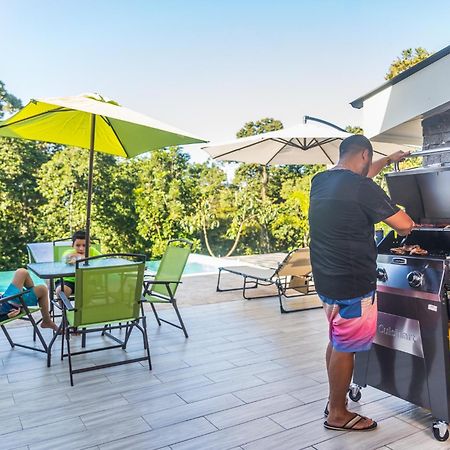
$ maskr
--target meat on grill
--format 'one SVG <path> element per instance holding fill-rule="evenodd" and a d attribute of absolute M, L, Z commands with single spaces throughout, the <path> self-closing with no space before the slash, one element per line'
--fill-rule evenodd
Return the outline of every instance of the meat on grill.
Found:
<path fill-rule="evenodd" d="M 424 256 L 428 255 L 428 251 L 419 247 L 417 248 L 415 248 L 410 251 L 410 255 L 415 255 Z"/>
<path fill-rule="evenodd" d="M 391 253 L 398 255 L 411 255 L 424 256 L 428 255 L 428 251 L 424 249 L 423 249 L 418 245 L 405 245 L 401 247 L 392 248 L 390 249 Z"/>

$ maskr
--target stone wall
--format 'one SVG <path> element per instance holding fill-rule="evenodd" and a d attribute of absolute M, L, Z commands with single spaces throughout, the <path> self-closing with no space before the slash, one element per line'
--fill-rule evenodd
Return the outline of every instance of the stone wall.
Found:
<path fill-rule="evenodd" d="M 450 109 L 442 113 L 437 114 L 422 121 L 423 137 L 423 150 L 427 150 L 436 149 L 442 147 L 450 147 Z M 450 163 L 450 149 L 449 151 L 441 154 L 427 156 L 423 158 L 423 162 L 424 166 L 439 163 Z"/>

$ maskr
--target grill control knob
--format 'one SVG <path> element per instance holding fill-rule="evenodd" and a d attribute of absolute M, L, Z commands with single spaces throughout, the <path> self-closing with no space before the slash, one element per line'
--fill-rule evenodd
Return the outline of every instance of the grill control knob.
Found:
<path fill-rule="evenodd" d="M 380 281 L 385 282 L 387 281 L 388 277 L 386 270 L 383 268 L 377 268 L 377 279 Z"/>
<path fill-rule="evenodd" d="M 423 284 L 423 280 L 424 276 L 423 273 L 416 271 L 412 271 L 407 275 L 407 279 L 410 286 L 415 288 L 419 288 Z"/>

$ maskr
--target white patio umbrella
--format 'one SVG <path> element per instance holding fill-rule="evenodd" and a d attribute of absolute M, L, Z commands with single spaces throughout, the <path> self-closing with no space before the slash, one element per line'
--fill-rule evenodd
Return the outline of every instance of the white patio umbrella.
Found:
<path fill-rule="evenodd" d="M 342 140 L 352 135 L 332 125 L 327 125 L 324 121 L 314 122 L 308 120 L 304 123 L 288 128 L 222 143 L 213 144 L 202 147 L 210 156 L 217 160 L 260 164 L 265 165 L 312 164 L 336 164 L 339 158 L 339 145 Z M 374 160 L 381 158 L 401 149 L 405 150 L 405 146 L 387 143 L 372 142 L 374 150 Z"/>

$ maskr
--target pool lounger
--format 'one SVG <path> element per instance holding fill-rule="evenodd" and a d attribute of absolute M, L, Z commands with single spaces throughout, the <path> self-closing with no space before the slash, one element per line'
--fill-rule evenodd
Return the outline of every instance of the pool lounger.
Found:
<path fill-rule="evenodd" d="M 280 309 L 282 313 L 286 313 L 318 308 L 317 306 L 304 308 L 292 309 L 285 308 L 283 301 L 283 297 L 290 299 L 291 298 L 305 297 L 315 294 L 314 284 L 312 278 L 309 257 L 309 249 L 302 248 L 290 252 L 278 266 L 278 268 L 260 268 L 248 266 L 241 266 L 219 267 L 219 271 L 217 283 L 216 291 L 220 292 L 235 291 L 242 291 L 243 298 L 248 300 L 273 297 L 275 294 L 249 296 L 247 292 L 248 290 L 266 286 L 276 286 L 280 305 Z M 221 276 L 223 271 L 239 276 L 243 278 L 243 283 L 242 287 L 232 288 L 224 288 L 220 287 Z M 295 294 L 288 294 L 288 291 L 295 291 Z"/>

